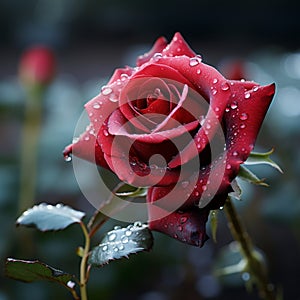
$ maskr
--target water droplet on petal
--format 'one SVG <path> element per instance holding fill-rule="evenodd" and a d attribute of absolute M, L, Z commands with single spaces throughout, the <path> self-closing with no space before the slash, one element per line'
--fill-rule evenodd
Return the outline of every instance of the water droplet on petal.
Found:
<path fill-rule="evenodd" d="M 114 230 L 122 229 L 121 228 L 121 226 L 114 226 Z"/>
<path fill-rule="evenodd" d="M 160 53 L 155 53 L 153 56 L 153 60 L 155 61 L 159 61 L 162 57 L 162 54 Z"/>
<path fill-rule="evenodd" d="M 217 94 L 217 90 L 215 89 L 213 89 L 212 92 L 213 95 L 216 95 Z"/>
<path fill-rule="evenodd" d="M 221 88 L 223 91 L 227 91 L 229 88 L 229 84 L 227 82 L 223 82 L 225 83 L 222 83 Z"/>
<path fill-rule="evenodd" d="M 181 184 L 183 188 L 185 188 L 189 185 L 189 181 L 182 181 Z"/>
<path fill-rule="evenodd" d="M 201 72 L 201 70 L 199 69 L 195 72 L 199 75 Z"/>
<path fill-rule="evenodd" d="M 192 67 L 197 66 L 200 62 L 201 64 L 202 58 L 198 56 L 197 56 L 190 58 L 189 66 L 190 65 Z"/>
<path fill-rule="evenodd" d="M 72 156 L 70 154 L 66 154 L 64 157 L 64 159 L 67 163 L 68 162 L 72 161 Z"/>
<path fill-rule="evenodd" d="M 225 112 L 229 112 L 231 110 L 227 107 L 225 110 Z"/>
<path fill-rule="evenodd" d="M 203 191 L 206 191 L 207 190 L 207 186 L 205 185 L 203 185 L 202 188 Z"/>
<path fill-rule="evenodd" d="M 231 164 L 227 164 L 226 169 L 229 170 L 232 168 Z"/>
<path fill-rule="evenodd" d="M 218 79 L 216 78 L 213 79 L 213 84 L 216 84 L 218 81 Z"/>
<path fill-rule="evenodd" d="M 233 108 L 233 110 L 237 108 L 238 106 L 236 102 L 233 102 L 230 106 L 232 110 Z"/>
<path fill-rule="evenodd" d="M 255 86 L 253 89 L 253 91 L 257 91 L 259 89 L 258 86 Z"/>
<path fill-rule="evenodd" d="M 245 97 L 244 95 L 245 99 L 249 99 L 251 96 L 252 95 L 251 94 L 249 92 L 245 93 Z"/>
<path fill-rule="evenodd" d="M 107 136 L 109 135 L 109 132 L 105 129 L 104 128 L 103 133 L 106 137 Z"/>
<path fill-rule="evenodd" d="M 246 125 L 245 124 L 241 124 L 240 127 L 242 129 L 246 128 Z"/>
<path fill-rule="evenodd" d="M 101 89 L 102 94 L 106 96 L 107 95 L 109 95 L 112 91 L 112 89 L 111 88 L 107 86 L 103 86 Z"/>
<path fill-rule="evenodd" d="M 246 113 L 242 113 L 239 118 L 241 118 L 239 119 L 244 121 L 248 119 L 248 114 Z"/>
<path fill-rule="evenodd" d="M 119 250 L 119 248 L 118 247 L 114 247 L 113 251 L 114 249 L 114 252 L 118 252 Z"/>
<path fill-rule="evenodd" d="M 120 77 L 122 82 L 123 81 L 124 81 L 130 77 L 125 73 L 123 73 L 123 75 L 122 73 Z"/>
<path fill-rule="evenodd" d="M 107 251 L 108 247 L 109 246 L 105 245 L 102 247 L 102 251 Z"/>
<path fill-rule="evenodd" d="M 239 152 L 235 151 L 231 154 L 234 156 L 238 156 L 238 153 Z"/>
<path fill-rule="evenodd" d="M 93 106 L 94 109 L 99 109 L 101 107 L 99 103 L 95 103 Z"/>
<path fill-rule="evenodd" d="M 182 231 L 183 229 L 184 228 L 180 225 L 177 227 L 178 231 Z"/>
<path fill-rule="evenodd" d="M 180 218 L 181 225 L 182 224 L 184 224 L 186 222 L 188 218 L 184 216 Z"/>

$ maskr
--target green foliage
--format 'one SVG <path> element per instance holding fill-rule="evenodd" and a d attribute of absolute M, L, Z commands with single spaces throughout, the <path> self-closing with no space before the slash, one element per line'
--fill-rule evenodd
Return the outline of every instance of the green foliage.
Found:
<path fill-rule="evenodd" d="M 142 251 L 146 251 L 151 249 L 153 244 L 153 237 L 151 232 L 145 224 L 141 224 L 140 222 L 137 222 L 132 225 L 130 225 L 124 228 L 117 227 L 113 230 L 107 233 L 104 237 L 99 245 L 93 249 L 90 255 L 89 260 L 89 264 L 95 266 L 101 266 L 108 263 L 112 260 L 117 259 L 124 257 L 128 257 L 128 255 Z"/>
<path fill-rule="evenodd" d="M 278 164 L 273 161 L 270 157 L 271 155 L 274 151 L 274 149 L 271 149 L 270 151 L 263 153 L 251 152 L 248 158 L 245 163 L 246 165 L 250 165 L 265 164 L 269 165 L 276 169 L 280 172 L 283 173 L 282 169 L 280 168 Z"/>
<path fill-rule="evenodd" d="M 60 270 L 54 268 L 44 263 L 37 260 L 33 261 L 21 260 L 10 258 L 8 258 L 6 262 L 5 269 L 5 275 L 16 280 L 22 281 L 27 283 L 42 280 L 50 281 L 58 283 L 70 290 L 74 290 L 73 289 L 76 283 L 75 284 L 75 279 L 73 275 L 64 272 Z"/>
<path fill-rule="evenodd" d="M 85 213 L 80 211 L 75 210 L 67 206 L 61 205 L 63 204 L 58 204 L 55 206 L 43 203 L 33 207 L 24 212 L 17 220 L 16 224 L 19 225 L 29 226 L 34 226 L 41 231 L 60 230 L 64 229 L 70 225 L 74 223 L 80 223 L 82 218 L 85 216 Z"/>

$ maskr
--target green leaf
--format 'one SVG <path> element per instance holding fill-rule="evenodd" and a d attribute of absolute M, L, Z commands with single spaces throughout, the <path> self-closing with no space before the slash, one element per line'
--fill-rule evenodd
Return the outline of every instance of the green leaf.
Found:
<path fill-rule="evenodd" d="M 260 179 L 253 173 L 247 168 L 243 165 L 241 165 L 239 170 L 238 177 L 241 179 L 257 185 L 266 186 L 268 186 L 268 184 L 264 182 L 264 179 Z"/>
<path fill-rule="evenodd" d="M 142 251 L 147 251 L 151 249 L 153 244 L 153 237 L 151 232 L 146 225 L 136 221 L 133 225 L 130 225 L 125 228 L 115 227 L 115 229 L 107 233 L 99 245 L 93 249 L 90 255 L 89 260 L 89 264 L 95 266 L 101 266 L 108 263 L 112 260 L 117 259 L 124 257 L 128 257 L 128 255 Z"/>
<path fill-rule="evenodd" d="M 245 162 L 244 164 L 249 165 L 266 164 L 271 166 L 276 169 L 280 172 L 283 173 L 282 169 L 280 168 L 278 164 L 273 161 L 270 157 L 270 156 L 274 151 L 274 149 L 271 149 L 270 151 L 263 153 L 251 152 L 248 158 Z"/>
<path fill-rule="evenodd" d="M 28 283 L 31 282 L 42 280 L 50 281 L 58 283 L 70 290 L 73 290 L 75 285 L 75 277 L 72 275 L 64 272 L 60 270 L 54 268 L 44 263 L 37 260 L 33 261 L 21 260 L 10 258 L 6 259 L 5 271 L 5 275 L 10 278 Z"/>
<path fill-rule="evenodd" d="M 43 203 L 33 207 L 24 212 L 17 220 L 16 224 L 19 225 L 30 226 L 34 226 L 41 231 L 58 230 L 64 229 L 70 225 L 74 223 L 80 223 L 82 218 L 85 216 L 85 213 L 80 211 L 75 210 L 67 206 L 61 205 L 63 204 L 58 204 L 55 206 Z"/>

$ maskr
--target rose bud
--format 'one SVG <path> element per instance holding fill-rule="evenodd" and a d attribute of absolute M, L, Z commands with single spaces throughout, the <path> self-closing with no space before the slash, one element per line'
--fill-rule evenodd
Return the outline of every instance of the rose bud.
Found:
<path fill-rule="evenodd" d="M 19 75 L 21 80 L 25 86 L 46 85 L 50 83 L 54 76 L 56 67 L 55 58 L 52 50 L 46 47 L 42 46 L 37 46 L 30 48 L 23 53 L 21 57 L 19 68 Z"/>
<path fill-rule="evenodd" d="M 73 144 L 67 146 L 64 152 L 65 158 L 72 154 L 110 170 L 118 176 L 120 180 L 138 187 L 148 187 L 147 204 L 150 229 L 159 231 L 188 244 L 202 246 L 206 239 L 205 225 L 210 210 L 219 208 L 224 205 L 228 193 L 232 191 L 231 183 L 238 174 L 240 166 L 248 157 L 252 150 L 264 118 L 275 92 L 275 84 L 261 86 L 256 82 L 231 80 L 225 78 L 214 68 L 202 62 L 201 56 L 197 55 L 188 45 L 178 32 L 169 44 L 164 38 L 158 39 L 151 51 L 138 58 L 136 66 L 116 70 L 111 78 L 98 95 L 84 106 L 90 118 L 90 125 Z"/>

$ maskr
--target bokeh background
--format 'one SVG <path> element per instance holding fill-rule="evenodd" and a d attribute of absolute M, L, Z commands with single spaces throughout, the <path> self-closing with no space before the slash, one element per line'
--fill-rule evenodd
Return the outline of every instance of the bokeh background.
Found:
<path fill-rule="evenodd" d="M 180 31 L 195 51 L 203 56 L 204 61 L 215 66 L 224 72 L 229 72 L 233 62 L 240 62 L 246 79 L 254 80 L 262 84 L 276 82 L 277 91 L 256 145 L 256 150 L 265 151 L 275 147 L 274 158 L 284 170 L 283 175 L 267 166 L 253 169 L 270 184 L 269 188 L 244 185 L 243 202 L 236 203 L 240 213 L 255 243 L 265 254 L 272 282 L 281 288 L 285 299 L 300 299 L 300 154 L 300 25 L 299 18 L 300 4 L 296 1 L 218 1 L 184 1 L 90 0 L 29 0 L 25 1 L 1 0 L 0 5 L 0 248 L 0 300 L 72 299 L 67 292 L 53 284 L 44 283 L 24 284 L 3 277 L 4 259 L 8 257 L 39 259 L 65 271 L 77 273 L 79 261 L 75 254 L 75 248 L 83 243 L 80 229 L 73 225 L 64 232 L 42 234 L 30 229 L 15 228 L 15 221 L 18 216 L 18 207 L 20 176 L 20 152 L 26 94 L 18 79 L 18 67 L 21 54 L 29 45 L 42 44 L 50 47 L 55 51 L 57 62 L 57 74 L 44 96 L 43 103 L 43 116 L 38 148 L 38 183 L 34 203 L 45 202 L 53 203 L 62 202 L 92 214 L 92 207 L 82 195 L 74 178 L 72 165 L 64 162 L 61 153 L 64 146 L 71 142 L 75 125 L 85 102 L 95 96 L 116 67 L 134 64 L 136 56 L 148 50 L 157 37 L 164 35 L 170 40 L 175 31 Z M 153 251 L 114 262 L 102 269 L 92 271 L 89 287 L 90 299 L 132 299 L 145 300 L 208 299 L 257 299 L 257 293 L 246 294 L 240 274 L 217 278 L 212 274 L 216 267 L 236 261 L 234 246 L 228 247 L 232 240 L 222 213 L 219 213 L 218 243 L 210 240 L 200 249 L 185 245 L 156 233 Z M 106 231 L 116 224 L 112 221 L 105 226 Z"/>

